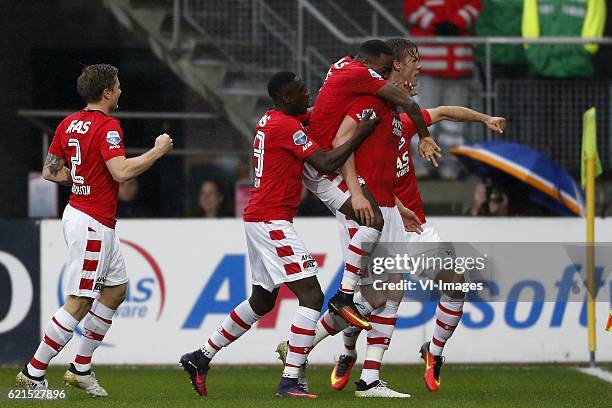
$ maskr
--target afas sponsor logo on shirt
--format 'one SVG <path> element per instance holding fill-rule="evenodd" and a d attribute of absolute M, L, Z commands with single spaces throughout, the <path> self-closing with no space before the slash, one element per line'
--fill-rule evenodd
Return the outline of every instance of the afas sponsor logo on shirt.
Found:
<path fill-rule="evenodd" d="M 397 136 L 402 137 L 403 133 L 402 128 L 402 123 L 400 118 L 399 118 L 396 113 L 393 117 L 393 134 Z"/>
<path fill-rule="evenodd" d="M 109 150 L 112 149 L 120 148 L 119 144 L 121 141 L 120 133 L 114 130 L 112 130 L 107 132 L 106 137 L 106 141 L 112 146 L 109 146 Z"/>
<path fill-rule="evenodd" d="M 298 146 L 302 146 L 303 151 L 305 151 L 309 149 L 312 145 L 312 141 L 309 141 L 307 135 L 302 130 L 298 130 L 298 131 L 294 133 L 293 138 L 294 144 Z"/>
<path fill-rule="evenodd" d="M 400 139 L 399 146 L 398 150 L 401 150 L 404 146 L 406 142 L 405 138 L 402 136 Z"/>
<path fill-rule="evenodd" d="M 92 122 L 91 121 L 87 121 L 85 122 L 77 120 L 73 120 L 67 128 L 65 133 L 67 134 L 77 132 L 75 133 L 83 134 L 87 133 Z"/>

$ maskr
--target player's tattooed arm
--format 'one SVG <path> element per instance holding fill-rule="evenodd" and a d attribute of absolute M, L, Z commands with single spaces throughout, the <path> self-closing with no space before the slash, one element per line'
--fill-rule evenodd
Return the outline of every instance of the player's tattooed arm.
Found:
<path fill-rule="evenodd" d="M 65 166 L 66 160 L 50 153 L 48 153 L 45 162 L 43 166 L 43 177 L 47 180 L 55 182 L 59 184 L 68 186 L 72 184 L 72 180 L 70 170 Z"/>

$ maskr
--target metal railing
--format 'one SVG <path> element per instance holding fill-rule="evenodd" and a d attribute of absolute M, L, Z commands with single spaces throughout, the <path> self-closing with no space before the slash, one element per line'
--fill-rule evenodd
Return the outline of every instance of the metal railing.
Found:
<path fill-rule="evenodd" d="M 20 109 L 15 113 L 29 122 L 41 132 L 41 140 L 42 162 L 44 162 L 50 143 L 51 136 L 54 132 L 53 126 L 46 123 L 44 119 L 54 119 L 63 118 L 74 112 L 72 111 L 58 110 L 34 110 Z M 175 112 L 131 111 L 113 112 L 113 117 L 120 119 L 147 120 L 179 120 L 184 121 L 189 120 L 208 121 L 218 119 L 218 115 L 213 113 L 191 112 Z M 169 155 L 187 156 L 198 155 L 206 155 L 210 156 L 223 155 L 243 155 L 246 153 L 229 150 L 193 149 L 173 149 Z M 150 149 L 150 147 L 142 148 L 126 148 L 126 153 L 131 154 L 140 154 Z"/>
<path fill-rule="evenodd" d="M 272 73 L 282 69 L 295 70 L 295 31 L 283 17 L 263 0 L 225 0 L 220 2 L 201 0 L 174 0 L 183 3 L 182 12 L 182 18 L 193 28 L 202 34 L 204 42 L 213 47 L 228 61 L 227 67 L 230 72 L 248 74 L 245 78 L 253 83 L 259 83 L 266 80 Z M 180 32 L 180 28 L 174 30 Z"/>
<path fill-rule="evenodd" d="M 271 73 L 281 69 L 293 69 L 299 74 L 313 80 L 315 84 L 308 83 L 314 93 L 318 89 L 317 85 L 325 75 L 329 66 L 343 56 L 354 52 L 357 45 L 373 37 L 384 39 L 409 36 L 406 26 L 376 0 L 364 0 L 359 7 L 350 7 L 354 0 L 225 0 L 221 2 L 206 0 L 174 0 L 173 44 L 178 44 L 181 31 L 181 19 L 185 20 L 204 36 L 204 41 L 209 42 L 229 61 L 228 69 L 246 71 L 252 80 L 266 79 Z M 612 38 L 544 37 L 540 38 L 500 37 L 437 37 L 425 38 L 411 38 L 418 44 L 454 44 L 485 45 L 485 61 L 484 66 L 486 111 L 491 113 L 493 93 L 491 69 L 491 51 L 493 45 L 556 44 L 612 44 Z M 372 21 L 366 29 L 362 24 L 365 16 Z M 327 65 L 323 71 L 318 69 L 323 65 Z M 315 79 L 315 69 L 320 79 Z M 359 14 L 358 18 L 351 14 Z"/>

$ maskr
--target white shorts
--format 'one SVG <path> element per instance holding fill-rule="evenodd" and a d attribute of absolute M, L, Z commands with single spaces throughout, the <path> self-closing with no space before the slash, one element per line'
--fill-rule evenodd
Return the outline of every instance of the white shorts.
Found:
<path fill-rule="evenodd" d="M 304 163 L 303 180 L 305 187 L 319 198 L 330 210 L 334 214 L 351 196 L 347 186 L 341 175 L 337 173 L 329 175 L 322 175 L 308 163 Z"/>
<path fill-rule="evenodd" d="M 405 233 L 400 213 L 396 207 L 380 207 L 384 222 L 383 228 L 379 242 L 386 243 L 399 243 L 404 242 L 404 237 Z M 339 211 L 336 211 L 336 217 L 339 223 L 339 233 L 343 256 L 346 260 L 346 253 L 348 249 L 348 245 L 351 238 L 360 226 L 355 220 L 349 219 Z M 387 281 L 386 273 L 374 275 L 369 271 L 362 271 L 360 285 L 372 284 L 374 280 Z"/>
<path fill-rule="evenodd" d="M 120 250 L 120 243 L 114 229 L 107 227 L 85 213 L 67 205 L 63 213 L 62 220 L 65 241 L 68 247 L 68 258 L 64 275 L 64 295 L 69 295 L 96 298 L 104 286 L 116 286 L 126 283 L 128 279 L 124 260 Z"/>
<path fill-rule="evenodd" d="M 427 222 L 422 225 L 423 233 L 419 234 L 412 232 L 406 232 L 404 229 L 404 242 L 411 243 L 415 243 L 434 242 L 438 243 L 443 242 L 431 224 L 428 224 Z"/>
<path fill-rule="evenodd" d="M 318 271 L 318 265 L 306 248 L 304 243 L 297 234 L 292 223 L 284 220 L 276 220 L 264 222 L 245 222 L 246 239 L 253 284 L 260 286 L 270 292 L 283 283 L 296 281 L 316 275 Z"/>
<path fill-rule="evenodd" d="M 419 234 L 404 231 L 404 241 L 408 244 L 407 249 L 407 253 L 412 257 L 416 258 L 422 255 L 428 257 L 439 257 L 443 259 L 447 257 L 455 257 L 455 252 L 452 244 L 443 242 L 431 224 L 425 223 L 422 226 L 423 232 Z M 423 276 L 430 279 L 436 279 L 440 269 L 428 269 L 420 268 L 415 272 L 417 276 Z M 438 245 L 426 245 L 428 244 L 440 244 Z"/>

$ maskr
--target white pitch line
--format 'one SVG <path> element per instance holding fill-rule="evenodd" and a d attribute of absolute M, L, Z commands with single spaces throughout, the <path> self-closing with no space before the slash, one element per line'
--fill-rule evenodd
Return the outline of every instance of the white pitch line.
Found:
<path fill-rule="evenodd" d="M 610 383 L 612 383 L 612 373 L 610 372 L 597 367 L 591 368 L 593 367 L 588 367 L 590 368 L 577 368 L 577 370 L 585 374 L 589 375 L 594 376 Z"/>

